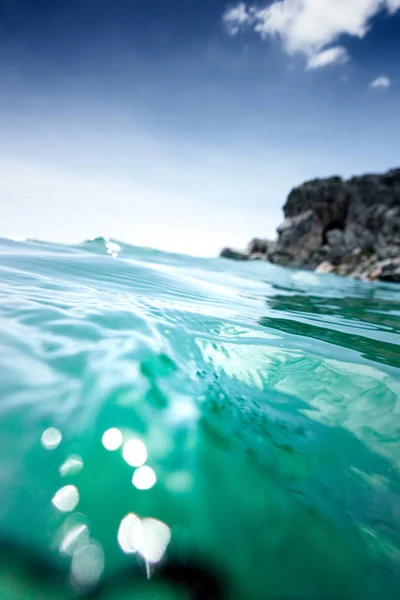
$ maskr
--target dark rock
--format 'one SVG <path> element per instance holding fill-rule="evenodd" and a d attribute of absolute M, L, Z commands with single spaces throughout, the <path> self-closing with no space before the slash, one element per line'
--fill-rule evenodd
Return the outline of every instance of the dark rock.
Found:
<path fill-rule="evenodd" d="M 248 245 L 245 250 L 237 250 L 230 248 L 225 248 L 220 252 L 220 257 L 227 258 L 240 261 L 249 260 L 267 260 L 267 255 L 271 246 L 271 242 L 265 239 L 254 238 Z"/>
<path fill-rule="evenodd" d="M 366 175 L 345 180 L 338 177 L 309 181 L 291 191 L 284 207 L 285 222 L 277 229 L 278 236 L 275 242 L 259 239 L 252 240 L 244 252 L 225 249 L 221 255 L 238 260 L 255 259 L 264 259 L 280 265 L 335 273 L 361 279 L 379 279 L 387 281 L 399 281 L 400 239 L 400 169 L 395 169 L 381 175 Z"/>
<path fill-rule="evenodd" d="M 238 261 L 244 261 L 249 259 L 249 255 L 246 252 L 229 248 L 227 247 L 222 250 L 220 254 L 220 257 Z"/>
<path fill-rule="evenodd" d="M 333 177 L 328 179 L 318 179 L 305 183 L 299 187 L 292 190 L 283 209 L 285 218 L 298 216 L 307 211 L 311 210 L 324 228 L 343 224 L 346 216 L 348 204 L 348 191 L 344 181 L 339 177 Z"/>
<path fill-rule="evenodd" d="M 285 221 L 278 229 L 278 238 L 274 251 L 269 254 L 268 259 L 280 265 L 310 269 L 322 268 L 321 263 L 332 264 L 336 273 L 361 278 L 371 278 L 373 271 L 382 259 L 395 259 L 400 256 L 400 168 L 381 175 L 366 175 L 345 181 L 337 177 L 321 180 L 317 179 L 306 183 L 291 192 L 284 207 Z M 396 272 L 385 266 L 379 276 L 393 277 L 395 281 Z"/>
<path fill-rule="evenodd" d="M 386 259 L 399 257 L 400 253 L 400 245 L 389 245 L 385 246 L 379 247 L 377 249 L 377 258 L 380 260 L 386 260 Z"/>
<path fill-rule="evenodd" d="M 326 242 L 328 246 L 335 247 L 342 247 L 345 242 L 345 237 L 343 231 L 335 228 L 335 229 L 328 230 L 325 235 Z"/>
<path fill-rule="evenodd" d="M 323 240 L 323 227 L 315 213 L 311 210 L 307 210 L 299 215 L 287 218 L 284 222 L 278 229 L 278 239 L 274 250 L 269 256 L 269 260 L 274 263 L 296 267 L 300 267 L 308 263 L 317 249 L 321 247 Z"/>
<path fill-rule="evenodd" d="M 269 244 L 268 240 L 264 239 L 254 238 L 248 245 L 246 250 L 247 254 L 252 255 L 256 254 L 265 255 L 266 257 L 267 253 Z"/>
<path fill-rule="evenodd" d="M 378 275 L 378 279 L 382 281 L 393 282 L 400 283 L 400 257 L 394 260 L 390 260 L 386 262 L 381 267 L 380 273 Z"/>

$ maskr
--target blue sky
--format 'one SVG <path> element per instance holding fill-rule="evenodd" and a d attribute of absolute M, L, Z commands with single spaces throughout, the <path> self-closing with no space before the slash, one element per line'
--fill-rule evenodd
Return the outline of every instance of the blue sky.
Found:
<path fill-rule="evenodd" d="M 252 236 L 272 237 L 281 219 L 281 208 L 290 189 L 306 179 L 335 174 L 347 176 L 368 171 L 380 171 L 400 165 L 400 0 L 283 0 L 258 4 L 212 0 L 52 0 L 0 0 L 0 235 L 70 241 L 103 235 L 137 244 L 202 255 L 215 255 L 222 245 L 244 246 Z"/>

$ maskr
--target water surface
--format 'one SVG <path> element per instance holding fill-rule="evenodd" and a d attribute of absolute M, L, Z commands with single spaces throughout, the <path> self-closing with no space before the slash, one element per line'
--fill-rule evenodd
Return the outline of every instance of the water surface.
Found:
<path fill-rule="evenodd" d="M 207 598 L 278 600 L 396 599 L 400 597 L 400 425 L 399 332 L 400 297 L 396 285 L 358 282 L 327 275 L 290 270 L 263 263 L 241 263 L 174 255 L 100 239 L 73 246 L 5 240 L 0 241 L 0 596 L 12 600 L 62 600 L 88 594 L 101 600 Z"/>

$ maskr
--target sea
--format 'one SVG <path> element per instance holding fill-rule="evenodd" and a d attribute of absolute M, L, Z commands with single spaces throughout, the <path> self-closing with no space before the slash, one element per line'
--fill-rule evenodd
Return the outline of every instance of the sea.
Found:
<path fill-rule="evenodd" d="M 257 261 L 238 263 L 219 258 L 197 258 L 128 245 L 115 240 L 99 238 L 75 245 L 0 239 L 0 598 L 6 600 L 68 600 L 82 597 L 103 600 L 178 600 L 182 599 L 273 600 L 398 600 L 400 594 L 400 288 L 395 284 L 360 281 L 285 268 Z"/>

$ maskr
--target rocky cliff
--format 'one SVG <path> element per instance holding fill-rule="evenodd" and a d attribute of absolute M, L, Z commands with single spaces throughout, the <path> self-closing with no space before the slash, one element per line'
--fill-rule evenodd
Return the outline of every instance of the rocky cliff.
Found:
<path fill-rule="evenodd" d="M 278 230 L 277 241 L 253 240 L 245 251 L 241 252 L 224 249 L 220 256 L 238 259 L 263 259 L 279 265 L 340 274 L 362 279 L 377 279 L 400 282 L 400 168 L 381 175 L 367 175 L 344 180 L 339 177 L 309 181 L 292 190 L 283 209 L 285 220 Z"/>

